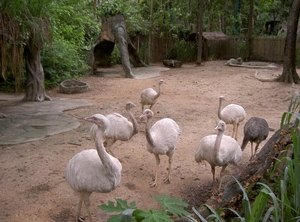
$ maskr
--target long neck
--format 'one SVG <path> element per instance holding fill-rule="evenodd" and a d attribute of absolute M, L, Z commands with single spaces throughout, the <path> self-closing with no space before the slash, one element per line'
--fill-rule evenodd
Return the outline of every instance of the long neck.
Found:
<path fill-rule="evenodd" d="M 161 84 L 159 84 L 159 87 L 158 92 L 155 97 L 156 98 L 158 98 L 160 96 L 161 92 Z"/>
<path fill-rule="evenodd" d="M 138 124 L 136 119 L 133 115 L 131 111 L 131 109 L 130 109 L 128 110 L 127 111 L 129 115 L 130 119 L 130 120 L 133 125 L 133 130 L 132 135 L 134 135 L 138 133 Z"/>
<path fill-rule="evenodd" d="M 108 170 L 110 170 L 113 163 L 112 163 L 110 155 L 107 153 L 103 144 L 103 134 L 102 130 L 98 128 L 96 132 L 95 143 L 96 149 L 100 159 L 103 164 L 104 165 L 106 166 Z"/>
<path fill-rule="evenodd" d="M 152 117 L 148 117 L 147 120 L 146 124 L 145 125 L 145 132 L 147 141 L 152 147 L 154 144 L 154 142 L 150 132 L 150 125 L 152 121 Z"/>
<path fill-rule="evenodd" d="M 225 131 L 218 130 L 218 134 L 217 134 L 214 146 L 214 152 L 216 157 L 220 156 L 219 155 L 219 152 L 222 139 L 224 132 Z"/>
<path fill-rule="evenodd" d="M 222 103 L 222 99 L 219 99 L 219 103 L 218 112 L 218 118 L 221 119 L 223 119 L 221 117 Z"/>

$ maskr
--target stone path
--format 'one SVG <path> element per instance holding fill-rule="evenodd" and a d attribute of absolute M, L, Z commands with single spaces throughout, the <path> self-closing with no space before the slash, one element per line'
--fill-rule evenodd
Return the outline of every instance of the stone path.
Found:
<path fill-rule="evenodd" d="M 74 99 L 70 100 L 66 99 L 53 99 L 52 101 L 40 102 L 27 102 L 21 101 L 22 97 L 17 97 L 4 94 L 0 94 L 1 101 L 0 102 L 0 112 L 8 116 L 7 118 L 0 118 L 0 145 L 8 145 L 22 143 L 41 139 L 46 137 L 52 135 L 72 130 L 78 128 L 80 125 L 79 121 L 74 117 L 64 114 L 63 111 L 88 106 L 92 106 L 93 104 L 85 100 Z"/>

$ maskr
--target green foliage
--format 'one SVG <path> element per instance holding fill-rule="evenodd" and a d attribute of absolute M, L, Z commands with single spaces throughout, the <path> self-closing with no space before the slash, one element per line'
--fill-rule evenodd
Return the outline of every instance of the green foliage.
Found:
<path fill-rule="evenodd" d="M 153 195 L 152 197 L 159 203 L 164 207 L 164 209 L 168 210 L 168 212 L 177 217 L 178 217 L 189 214 L 188 213 L 188 212 L 183 209 L 183 207 L 187 207 L 189 205 L 187 204 L 181 200 L 180 200 L 173 198 L 170 197 L 166 195 L 162 194 L 161 197 L 158 197 Z"/>
<path fill-rule="evenodd" d="M 57 85 L 62 81 L 70 78 L 74 79 L 87 74 L 88 65 L 80 58 L 77 47 L 69 42 L 62 39 L 58 39 L 51 44 L 45 44 L 43 49 L 42 58 L 42 62 L 44 70 L 45 76 L 45 88 L 51 88 Z"/>
<path fill-rule="evenodd" d="M 123 64 L 122 63 L 119 51 L 117 47 L 115 46 L 111 55 L 111 65 L 119 64 Z"/>
<path fill-rule="evenodd" d="M 300 103 L 300 94 L 298 93 L 294 93 L 291 99 L 288 109 L 288 111 L 284 112 L 281 119 L 281 128 L 284 128 L 289 127 L 292 122 L 294 123 L 295 128 L 296 127 L 299 125 L 300 115 L 298 111 L 299 109 L 298 110 Z M 295 115 L 296 119 L 293 121 L 293 119 L 292 119 Z"/>
<path fill-rule="evenodd" d="M 88 2 L 80 0 L 66 0 L 63 2 L 52 1 L 51 7 L 48 9 L 51 13 L 50 22 L 51 20 L 51 29 L 54 42 L 44 45 L 41 58 L 45 74 L 45 88 L 51 88 L 57 85 L 62 81 L 69 78 L 77 78 L 87 74 L 87 69 L 89 68 L 85 61 L 87 57 L 87 54 L 93 44 L 94 40 L 100 32 L 100 23 L 96 21 L 91 12 L 92 10 L 92 2 Z"/>
<path fill-rule="evenodd" d="M 122 5 L 124 7 L 121 0 L 106 0 L 102 1 L 99 7 L 100 9 L 100 14 L 104 16 L 105 17 L 109 17 L 120 14 L 124 14 L 123 13 Z"/>
<path fill-rule="evenodd" d="M 196 61 L 197 51 L 197 45 L 193 44 L 190 44 L 190 43 L 183 40 L 180 41 L 173 45 L 167 53 L 166 58 L 167 59 L 182 60 L 180 61 L 186 62 Z"/>
<path fill-rule="evenodd" d="M 182 208 L 189 206 L 184 202 L 175 198 L 171 198 L 166 195 L 162 195 L 159 197 L 153 195 L 152 197 L 159 203 L 163 206 L 163 210 L 158 210 L 153 208 L 147 211 L 142 210 L 137 208 L 135 202 L 131 202 L 128 206 L 127 200 L 116 199 L 116 206 L 113 202 L 109 201 L 107 205 L 105 204 L 98 206 L 100 209 L 108 213 L 116 212 L 120 214 L 117 215 L 113 215 L 109 218 L 108 222 L 134 221 L 139 222 L 139 221 L 148 222 L 169 222 L 173 221 L 170 216 L 170 214 L 176 217 L 184 216 L 190 214 Z"/>

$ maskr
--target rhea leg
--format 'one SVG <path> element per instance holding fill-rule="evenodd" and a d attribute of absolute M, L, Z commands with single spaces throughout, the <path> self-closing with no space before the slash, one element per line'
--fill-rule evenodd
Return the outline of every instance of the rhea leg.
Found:
<path fill-rule="evenodd" d="M 220 173 L 220 179 L 219 188 L 218 189 L 222 188 L 221 187 L 222 181 L 225 171 L 225 170 L 227 166 L 228 165 L 224 165 L 224 167 L 223 165 Z"/>
<path fill-rule="evenodd" d="M 170 175 L 171 171 L 172 159 L 172 155 L 170 155 L 169 158 L 169 163 L 168 174 L 167 178 L 164 179 L 164 182 L 169 183 L 170 183 Z"/>
<path fill-rule="evenodd" d="M 82 204 L 84 193 L 80 193 L 78 206 L 77 209 L 76 215 L 75 222 L 82 221 L 83 221 L 80 217 L 80 215 Z"/>
<path fill-rule="evenodd" d="M 158 154 L 154 154 L 154 155 L 156 159 L 156 166 L 155 175 L 155 179 L 154 183 L 149 187 L 153 187 L 157 185 L 156 182 L 157 184 L 157 179 L 160 162 L 160 159 Z"/>
<path fill-rule="evenodd" d="M 92 222 L 92 219 L 90 211 L 90 202 L 89 198 L 91 194 L 92 193 L 84 193 L 84 197 L 83 195 L 84 199 L 84 201 L 87 211 L 89 219 L 89 222 Z"/>
<path fill-rule="evenodd" d="M 254 157 L 257 151 L 258 147 L 260 143 L 259 141 L 256 145 L 252 159 Z"/>
<path fill-rule="evenodd" d="M 238 133 L 239 123 L 236 124 L 235 135 L 235 140 L 237 140 Z"/>
<path fill-rule="evenodd" d="M 251 143 L 251 155 L 250 159 L 251 161 L 254 155 L 253 152 L 253 142 L 249 142 Z"/>
<path fill-rule="evenodd" d="M 211 165 L 211 171 L 213 175 L 213 184 L 215 181 L 215 166 Z"/>

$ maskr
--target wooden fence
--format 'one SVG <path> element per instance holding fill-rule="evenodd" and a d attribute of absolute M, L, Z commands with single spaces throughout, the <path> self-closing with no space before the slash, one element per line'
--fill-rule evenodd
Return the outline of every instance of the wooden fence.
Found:
<path fill-rule="evenodd" d="M 224 40 L 213 40 L 208 39 L 203 41 L 203 60 L 218 59 L 227 59 L 241 57 L 245 58 L 246 40 L 240 37 L 229 37 Z M 285 38 L 271 38 L 255 37 L 252 41 L 252 47 L 251 60 L 254 60 L 270 62 L 283 62 L 284 46 L 285 42 Z M 153 39 L 151 55 L 152 55 L 152 62 L 161 62 L 165 57 L 166 53 L 176 42 L 176 40 L 169 38 L 163 38 L 157 37 Z M 300 50 L 300 39 L 298 39 L 296 53 Z"/>

